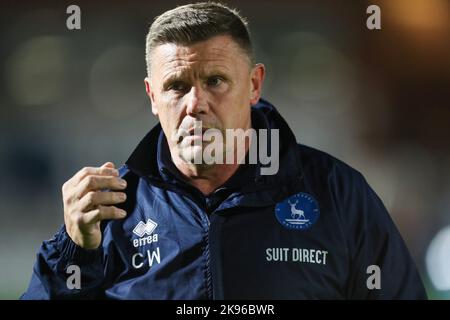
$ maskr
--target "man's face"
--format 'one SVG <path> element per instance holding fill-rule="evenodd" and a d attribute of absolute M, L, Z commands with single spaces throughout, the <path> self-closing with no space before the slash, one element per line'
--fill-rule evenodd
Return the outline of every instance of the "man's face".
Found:
<path fill-rule="evenodd" d="M 167 138 L 172 157 L 192 162 L 196 153 L 201 151 L 206 143 L 198 144 L 202 147 L 193 147 L 194 141 L 203 137 L 192 134 L 196 121 L 202 121 L 202 130 L 214 128 L 220 130 L 225 138 L 225 129 L 245 129 L 251 128 L 250 106 L 258 101 L 264 76 L 264 66 L 260 64 L 251 67 L 247 56 L 230 36 L 217 36 L 208 40 L 187 46 L 170 43 L 159 45 L 152 52 L 151 77 L 145 79 L 146 89 L 152 103 L 152 112 L 158 116 L 164 132 Z M 180 139 L 182 132 L 188 132 L 189 136 Z"/>

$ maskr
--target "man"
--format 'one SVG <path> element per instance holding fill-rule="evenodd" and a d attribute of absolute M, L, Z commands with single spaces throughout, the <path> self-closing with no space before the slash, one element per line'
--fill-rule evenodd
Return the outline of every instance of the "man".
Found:
<path fill-rule="evenodd" d="M 147 299 L 229 299 L 244 298 L 259 299 L 426 299 L 422 283 L 404 243 L 380 200 L 358 172 L 329 155 L 297 143 L 286 122 L 271 104 L 260 98 L 265 71 L 264 66 L 253 62 L 252 48 L 246 23 L 236 12 L 221 4 L 200 3 L 177 7 L 154 20 L 147 37 L 146 56 L 148 71 L 145 85 L 154 113 L 161 121 L 141 142 L 123 167 L 117 171 L 111 162 L 99 168 L 84 168 L 63 185 L 65 224 L 53 239 L 44 242 L 38 254 L 31 282 L 23 299 L 74 298 Z M 216 147 L 210 155 L 218 161 L 208 162 L 201 157 L 212 144 Z M 270 147 L 272 163 L 262 159 L 260 152 Z M 252 162 L 254 142 L 258 142 L 259 159 Z M 214 139 L 204 139 L 208 130 L 215 131 Z M 229 137 L 228 130 L 244 133 Z M 276 170 L 263 171 L 273 164 Z"/>

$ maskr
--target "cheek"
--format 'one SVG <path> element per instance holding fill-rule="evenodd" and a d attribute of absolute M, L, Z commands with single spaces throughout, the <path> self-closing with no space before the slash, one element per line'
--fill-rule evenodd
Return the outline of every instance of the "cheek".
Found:
<path fill-rule="evenodd" d="M 237 106 L 243 106 L 250 105 L 251 95 L 251 88 L 249 84 L 244 79 L 241 83 L 243 84 L 235 91 L 233 95 L 233 99 L 235 103 L 236 108 L 240 108 Z"/>
<path fill-rule="evenodd" d="M 224 128 L 241 128 L 245 127 L 248 121 L 248 115 L 241 103 L 241 107 L 226 108 L 219 116 L 221 124 Z"/>
<path fill-rule="evenodd" d="M 164 124 L 167 129 L 169 129 L 174 130 L 178 128 L 181 122 L 182 118 L 182 108 L 179 107 L 176 103 L 170 102 L 166 104 L 165 104 L 161 114 L 160 115 L 160 119 L 163 118 Z"/>
<path fill-rule="evenodd" d="M 246 122 L 247 112 L 249 112 L 250 104 L 249 93 L 244 90 L 240 89 L 241 90 L 234 90 L 222 100 L 220 104 L 221 106 L 218 111 L 217 115 L 221 120 L 224 125 L 229 128 L 236 125 L 241 126 L 239 125 Z"/>

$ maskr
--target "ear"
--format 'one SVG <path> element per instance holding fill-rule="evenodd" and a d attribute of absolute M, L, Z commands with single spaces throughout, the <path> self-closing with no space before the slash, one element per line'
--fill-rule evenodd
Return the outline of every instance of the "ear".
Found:
<path fill-rule="evenodd" d="M 144 80 L 146 91 L 146 92 L 149 97 L 151 102 L 152 112 L 155 116 L 158 116 L 158 110 L 154 97 L 154 93 L 152 89 L 151 82 L 150 78 L 146 77 Z"/>
<path fill-rule="evenodd" d="M 250 101 L 251 105 L 255 105 L 258 101 L 259 100 L 261 95 L 263 82 L 265 77 L 265 68 L 264 64 L 258 63 L 253 68 L 251 72 L 251 93 L 250 97 L 251 97 Z"/>

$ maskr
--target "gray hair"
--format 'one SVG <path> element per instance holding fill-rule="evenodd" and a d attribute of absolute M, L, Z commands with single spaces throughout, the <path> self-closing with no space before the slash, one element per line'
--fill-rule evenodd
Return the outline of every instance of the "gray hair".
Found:
<path fill-rule="evenodd" d="M 184 45 L 189 45 L 206 40 L 219 35 L 229 35 L 239 46 L 249 58 L 250 63 L 254 62 L 253 52 L 247 20 L 240 15 L 237 10 L 228 7 L 220 3 L 210 2 L 202 2 L 200 3 L 190 4 L 177 7 L 164 13 L 156 18 L 152 24 L 146 38 L 146 56 L 147 72 L 150 76 L 151 57 L 151 53 L 156 46 L 166 43 L 172 43 Z"/>

